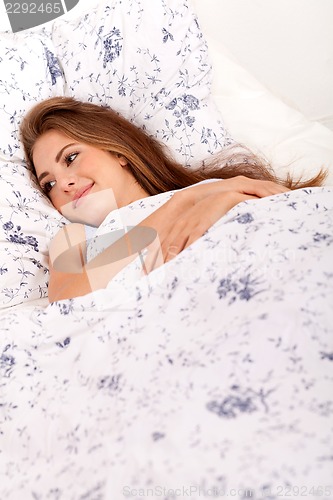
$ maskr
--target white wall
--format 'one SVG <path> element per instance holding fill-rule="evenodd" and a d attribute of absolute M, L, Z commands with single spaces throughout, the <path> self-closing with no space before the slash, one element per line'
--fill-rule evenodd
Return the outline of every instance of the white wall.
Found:
<path fill-rule="evenodd" d="M 192 0 L 198 14 L 201 27 L 215 40 L 221 42 L 236 58 L 241 64 L 276 95 L 303 113 L 310 119 L 319 121 L 333 129 L 333 0 Z"/>
<path fill-rule="evenodd" d="M 202 29 L 227 48 L 246 69 L 278 96 L 313 120 L 318 120 L 333 129 L 333 0 L 193 0 Z M 75 17 L 81 11 L 91 8 L 99 0 L 79 0 L 78 4 L 67 16 Z M 11 29 L 3 6 L 4 2 L 0 0 L 0 30 Z"/>

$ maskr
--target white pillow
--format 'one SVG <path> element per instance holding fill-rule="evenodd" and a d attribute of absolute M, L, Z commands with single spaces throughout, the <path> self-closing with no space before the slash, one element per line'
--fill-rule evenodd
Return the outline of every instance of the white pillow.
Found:
<path fill-rule="evenodd" d="M 120 0 L 102 3 L 88 13 L 73 21 L 59 20 L 54 22 L 52 37 L 56 52 L 62 65 L 66 82 L 65 94 L 100 104 L 107 104 L 168 145 L 182 163 L 190 165 L 206 158 L 231 142 L 222 123 L 221 115 L 211 97 L 211 67 L 206 44 L 196 18 L 185 1 L 177 0 L 159 1 L 143 0 L 129 4 Z"/>
<path fill-rule="evenodd" d="M 40 101 L 49 97 L 63 94 L 64 82 L 60 65 L 54 53 L 54 48 L 46 33 L 42 31 L 40 34 L 28 32 L 15 34 L 5 33 L 0 33 L 0 108 L 1 124 L 0 159 L 13 161 L 24 159 L 24 154 L 18 138 L 19 126 L 22 118 L 30 107 Z"/>
<path fill-rule="evenodd" d="M 265 156 L 272 166 L 277 174 L 284 178 L 289 171 L 297 178 L 301 176 L 308 178 L 316 175 L 322 167 L 329 172 L 324 184 L 333 186 L 333 131 L 318 122 L 310 121 L 300 112 L 291 107 L 271 92 L 237 62 L 223 45 L 206 33 L 206 37 L 209 47 L 209 53 L 213 63 L 214 73 L 212 88 L 212 95 L 219 109 L 223 111 L 223 117 L 227 127 L 235 140 L 248 146 L 253 151 Z M 196 9 L 201 6 L 199 14 L 203 10 L 199 0 L 196 0 Z"/>
<path fill-rule="evenodd" d="M 17 34 L 4 33 L 0 35 L 0 107 L 1 127 L 0 150 L 0 273 L 0 308 L 11 306 L 46 296 L 48 279 L 47 252 L 49 238 L 61 222 L 61 217 L 50 205 L 43 195 L 32 185 L 31 176 L 23 162 L 24 152 L 19 140 L 19 128 L 22 117 L 31 106 L 46 98 L 63 93 L 64 82 L 60 66 L 54 54 L 52 43 L 43 32 L 39 34 L 26 32 Z"/>
<path fill-rule="evenodd" d="M 18 138 L 19 125 L 24 114 L 37 102 L 54 95 L 72 95 L 77 98 L 111 106 L 167 144 L 178 159 L 185 164 L 197 163 L 231 142 L 222 122 L 221 115 L 210 96 L 211 72 L 207 48 L 195 16 L 188 7 L 186 0 L 171 0 L 161 1 L 143 0 L 133 3 L 130 10 L 126 1 L 114 0 L 111 5 L 106 1 L 73 21 L 58 20 L 53 23 L 51 31 L 33 30 L 15 34 L 0 34 L 0 113 L 2 128 L 0 143 L 0 188 L 1 192 L 0 241 L 0 308 L 26 302 L 46 295 L 48 278 L 47 261 L 49 239 L 65 221 L 52 207 L 39 190 L 32 186 L 30 175 L 23 162 L 24 154 Z"/>
<path fill-rule="evenodd" d="M 29 173 L 20 162 L 5 163 L 0 160 L 0 187 L 1 191 L 0 206 L 0 308 L 2 308 L 45 297 L 47 296 L 48 273 L 48 248 L 49 240 L 63 224 L 63 219 L 46 200 L 39 190 L 32 187 Z"/>

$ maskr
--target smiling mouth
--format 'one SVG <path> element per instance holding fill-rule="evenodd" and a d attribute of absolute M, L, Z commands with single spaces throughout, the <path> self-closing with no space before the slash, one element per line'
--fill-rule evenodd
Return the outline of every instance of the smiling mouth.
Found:
<path fill-rule="evenodd" d="M 95 183 L 93 183 L 78 191 L 74 197 L 73 202 L 73 207 L 74 209 L 77 208 L 83 199 L 90 191 L 94 184 Z"/>

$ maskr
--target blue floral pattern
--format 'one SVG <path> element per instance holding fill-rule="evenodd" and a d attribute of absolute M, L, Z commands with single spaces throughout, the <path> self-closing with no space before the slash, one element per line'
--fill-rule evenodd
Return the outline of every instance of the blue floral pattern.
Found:
<path fill-rule="evenodd" d="M 23 116 L 32 105 L 42 100 L 55 95 L 64 95 L 64 80 L 59 61 L 55 53 L 50 34 L 44 30 L 31 34 L 28 30 L 15 34 L 0 34 L 0 100 L 1 128 L 0 155 L 3 160 L 19 161 L 24 159 L 24 153 L 19 140 L 19 127 Z"/>
<path fill-rule="evenodd" d="M 176 498 L 170 493 L 181 485 L 192 491 L 192 499 L 201 500 L 204 491 L 230 491 L 230 497 L 240 500 L 247 498 L 286 499 L 291 487 L 303 489 L 313 499 L 323 498 L 320 486 L 328 493 L 332 490 L 331 422 L 333 417 L 332 335 L 333 259 L 333 188 L 312 188 L 241 203 L 226 214 L 202 237 L 177 257 L 150 275 L 133 277 L 131 266 L 126 267 L 128 294 L 120 300 L 112 280 L 107 288 L 79 298 L 57 302 L 47 307 L 33 305 L 9 309 L 1 315 L 0 375 L 2 382 L 0 441 L 1 498 L 118 499 L 125 495 L 139 500 L 150 487 L 150 498 Z M 169 193 L 143 199 L 108 216 L 98 233 L 136 224 L 173 195 Z M 3 222 L 9 232 L 15 228 L 6 217 Z"/>
<path fill-rule="evenodd" d="M 29 108 L 37 102 L 54 95 L 62 95 L 64 87 L 63 75 L 49 33 L 42 31 L 34 33 L 24 32 L 16 34 L 0 34 L 0 103 L 1 125 L 0 154 L 0 188 L 1 192 L 0 231 L 0 309 L 14 306 L 26 302 L 47 298 L 48 274 L 48 246 L 50 238 L 61 225 L 62 218 L 51 208 L 49 203 L 33 183 L 24 161 L 24 152 L 19 140 L 19 129 L 22 118 Z"/>
<path fill-rule="evenodd" d="M 123 47 L 120 43 L 123 39 L 120 33 L 120 29 L 113 28 L 110 34 L 105 37 L 103 41 L 104 51 L 103 66 L 105 69 L 108 63 L 112 63 L 116 58 L 120 56 Z"/>
<path fill-rule="evenodd" d="M 116 0 L 92 10 L 76 22 L 55 21 L 53 30 L 0 36 L 1 189 L 0 234 L 0 373 L 1 387 L 0 440 L 0 498 L 56 500 L 141 498 L 145 496 L 168 499 L 175 498 L 175 489 L 183 484 L 185 496 L 198 500 L 215 492 L 229 492 L 234 499 L 288 497 L 293 486 L 317 499 L 333 493 L 331 430 L 333 411 L 332 397 L 333 197 L 331 188 L 306 189 L 240 204 L 219 220 L 206 234 L 177 257 L 149 275 L 142 276 L 139 260 L 123 270 L 104 290 L 47 306 L 48 246 L 53 234 L 66 222 L 46 201 L 26 169 L 18 136 L 20 120 L 31 105 L 49 96 L 69 94 L 114 107 L 158 138 L 166 141 L 184 164 L 199 161 L 231 142 L 217 111 L 209 97 L 211 70 L 200 28 L 185 0 Z M 173 195 L 169 193 L 139 201 L 109 216 L 96 235 L 139 222 Z M 98 251 L 92 242 L 91 253 Z"/>
<path fill-rule="evenodd" d="M 37 239 L 33 236 L 29 235 L 25 235 L 23 234 L 21 226 L 14 227 L 14 224 L 10 221 L 2 225 L 3 229 L 7 235 L 7 240 L 11 242 L 30 246 L 37 252 L 39 251 L 38 247 L 38 243 Z"/>
<path fill-rule="evenodd" d="M 49 49 L 45 48 L 46 60 L 48 69 L 51 76 L 51 78 L 52 86 L 56 85 L 58 77 L 62 78 L 63 75 L 60 67 L 58 59 L 55 56 Z"/>
<path fill-rule="evenodd" d="M 196 164 L 233 142 L 223 124 L 220 114 L 211 98 L 211 67 L 208 57 L 207 47 L 195 16 L 191 11 L 186 0 L 151 1 L 147 0 L 114 0 L 111 5 L 104 3 L 79 19 L 70 22 L 56 21 L 53 28 L 52 39 L 58 57 L 61 62 L 67 86 L 66 93 L 100 104 L 106 104 L 123 113 L 154 136 L 166 143 L 178 160 L 187 165 Z M 94 72 L 90 65 L 94 60 Z M 208 125 L 211 133 L 206 133 Z"/>
<path fill-rule="evenodd" d="M 44 99 L 58 95 L 69 95 L 112 107 L 168 145 L 172 154 L 186 165 L 199 164 L 204 159 L 232 142 L 223 124 L 220 114 L 211 98 L 211 67 L 206 44 L 197 21 L 186 0 L 153 1 L 149 0 L 114 0 L 111 5 L 106 1 L 100 2 L 87 13 L 72 21 L 57 20 L 49 27 L 15 34 L 7 33 L 0 35 L 0 102 L 1 124 L 0 154 L 1 168 L 0 184 L 3 208 L 0 220 L 0 307 L 7 307 L 46 296 L 48 275 L 47 260 L 47 248 L 54 229 L 65 222 L 57 214 L 53 214 L 49 204 L 37 189 L 31 187 L 31 178 L 26 169 L 23 149 L 19 139 L 19 129 L 22 118 L 32 105 Z M 13 178 L 7 177 L 12 166 Z M 8 223 L 14 224 L 10 230 Z"/>
<path fill-rule="evenodd" d="M 30 174 L 21 164 L 1 162 L 0 179 L 1 192 L 0 235 L 0 309 L 9 307 L 47 297 L 48 275 L 48 246 L 50 239 L 66 221 L 57 213 L 37 188 L 32 186 Z"/>

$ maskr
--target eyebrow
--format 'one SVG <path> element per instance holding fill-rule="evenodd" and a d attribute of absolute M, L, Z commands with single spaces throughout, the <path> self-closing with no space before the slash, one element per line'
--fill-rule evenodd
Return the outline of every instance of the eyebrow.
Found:
<path fill-rule="evenodd" d="M 60 150 L 57 154 L 55 158 L 56 163 L 58 163 L 62 154 L 65 149 L 74 145 L 76 144 L 74 143 L 70 143 L 61 148 Z M 49 173 L 48 171 L 44 171 L 38 178 L 39 185 L 43 179 L 50 174 Z"/>
<path fill-rule="evenodd" d="M 72 146 L 76 144 L 77 143 L 70 143 L 66 145 L 57 153 L 55 160 L 58 163 L 62 154 L 65 149 Z"/>

